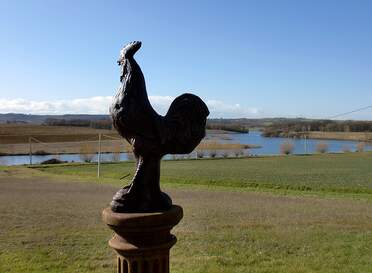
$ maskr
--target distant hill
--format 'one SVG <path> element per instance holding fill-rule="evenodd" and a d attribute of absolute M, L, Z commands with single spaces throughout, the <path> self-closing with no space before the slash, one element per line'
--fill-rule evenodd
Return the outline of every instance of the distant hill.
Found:
<path fill-rule="evenodd" d="M 297 118 L 287 118 L 280 117 L 276 118 L 270 118 L 250 119 L 246 118 L 230 119 L 207 119 L 207 129 L 212 129 L 242 132 L 247 132 L 252 128 L 265 128 L 265 134 L 268 136 L 278 136 L 283 134 L 287 134 L 291 132 L 308 131 L 321 131 L 334 132 L 338 131 L 343 132 L 372 132 L 372 121 L 328 120 Z M 0 123 L 21 123 L 41 125 L 64 126 L 90 127 L 98 129 L 110 129 L 112 124 L 109 115 L 68 114 L 66 115 L 36 115 L 9 113 L 7 114 L 0 114 Z"/>
<path fill-rule="evenodd" d="M 42 124 L 49 120 L 79 120 L 94 121 L 105 120 L 110 119 L 109 115 L 100 115 L 78 114 L 54 115 L 36 115 L 28 114 L 8 113 L 6 114 L 0 114 L 0 123 L 21 123 L 38 124 Z M 221 118 L 219 119 L 208 119 L 208 124 L 211 125 L 231 125 L 238 124 L 244 127 L 250 128 L 255 127 L 262 127 L 269 126 L 273 124 L 289 121 L 305 121 L 309 119 L 295 118 L 272 118 L 250 119 L 246 118 L 232 119 L 225 119 Z"/>
<path fill-rule="evenodd" d="M 287 122 L 296 123 L 310 121 L 310 119 L 298 118 L 285 118 L 280 117 L 276 118 L 270 118 L 250 119 L 246 118 L 230 119 L 222 119 L 224 118 L 216 119 L 208 119 L 207 124 L 207 129 L 218 129 L 242 132 L 249 130 L 251 128 L 262 128 L 278 124 L 289 123 Z"/>
<path fill-rule="evenodd" d="M 75 115 L 77 114 L 57 115 L 38 115 L 24 114 L 9 113 L 5 114 L 0 114 L 0 123 L 20 123 L 37 124 L 41 124 L 45 123 L 47 119 L 66 120 L 81 120 L 96 121 L 109 119 L 109 115 L 95 115 L 81 114 Z"/>

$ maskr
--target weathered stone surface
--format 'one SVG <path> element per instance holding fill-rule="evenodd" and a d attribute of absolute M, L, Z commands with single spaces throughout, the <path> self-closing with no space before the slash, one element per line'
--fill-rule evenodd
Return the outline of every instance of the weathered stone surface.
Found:
<path fill-rule="evenodd" d="M 115 233 L 114 237 L 109 241 L 109 245 L 118 253 L 117 262 L 118 273 L 169 273 L 169 253 L 170 249 L 176 242 L 176 237 L 170 233 L 171 229 L 180 222 L 183 216 L 183 211 L 180 206 L 174 205 L 168 210 L 163 212 L 151 213 L 115 213 L 109 208 L 104 209 L 102 215 L 103 220 Z"/>

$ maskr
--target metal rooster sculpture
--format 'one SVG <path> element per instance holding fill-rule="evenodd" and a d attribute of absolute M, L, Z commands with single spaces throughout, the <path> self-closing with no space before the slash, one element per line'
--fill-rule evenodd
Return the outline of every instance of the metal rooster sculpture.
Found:
<path fill-rule="evenodd" d="M 115 194 L 111 203 L 111 209 L 115 212 L 148 212 L 165 211 L 172 206 L 171 198 L 160 189 L 160 160 L 166 154 L 179 154 L 190 153 L 200 142 L 205 135 L 206 118 L 210 114 L 206 104 L 197 96 L 186 93 L 176 98 L 172 103 L 166 115 L 162 116 L 156 113 L 149 101 L 146 89 L 144 77 L 140 68 L 133 56 L 141 46 L 141 41 L 131 42 L 121 50 L 118 63 L 121 67 L 121 74 L 120 78 L 121 84 L 110 109 L 110 113 L 112 117 L 114 126 L 121 136 L 133 145 L 133 151 L 137 161 L 137 168 L 131 184 L 121 189 Z"/>

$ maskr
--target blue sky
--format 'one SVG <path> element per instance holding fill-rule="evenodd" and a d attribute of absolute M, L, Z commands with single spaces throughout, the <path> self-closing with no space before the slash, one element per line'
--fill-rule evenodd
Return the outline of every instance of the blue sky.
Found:
<path fill-rule="evenodd" d="M 186 91 L 195 93 L 208 102 L 213 117 L 271 117 L 275 116 L 324 118 L 372 104 L 372 2 L 367 0 L 343 1 L 264 1 L 54 1 L 0 1 L 0 112 L 49 113 L 106 113 L 111 96 L 115 93 L 119 83 L 119 68 L 116 63 L 120 48 L 126 43 L 135 40 L 141 40 L 144 44 L 136 56 L 146 78 L 148 92 L 154 105 L 160 112 L 164 111 L 174 97 Z M 342 118 L 372 119 L 372 108 Z"/>

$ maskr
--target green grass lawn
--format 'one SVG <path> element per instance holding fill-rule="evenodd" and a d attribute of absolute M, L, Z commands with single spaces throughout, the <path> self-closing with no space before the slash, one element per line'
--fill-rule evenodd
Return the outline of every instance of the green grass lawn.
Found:
<path fill-rule="evenodd" d="M 264 189 L 285 189 L 305 191 L 315 191 L 349 193 L 372 193 L 372 153 L 351 153 L 347 154 L 333 154 L 302 156 L 289 156 L 235 159 L 193 160 L 162 161 L 161 182 L 167 185 L 183 184 L 190 185 L 194 184 L 202 185 L 236 187 L 252 187 Z M 95 164 L 75 164 L 75 165 L 43 167 L 39 169 L 48 173 L 70 175 L 88 178 L 96 178 L 97 168 Z M 131 174 L 123 183 L 128 183 L 134 173 L 134 162 L 124 162 L 113 164 L 101 164 L 102 179 L 117 180 L 126 174 Z"/>
<path fill-rule="evenodd" d="M 171 250 L 171 273 L 314 273 L 372 273 L 372 198 L 348 198 L 349 193 L 360 193 L 364 196 L 371 196 L 372 153 L 353 153 L 342 155 L 324 155 L 204 160 L 166 161 L 162 163 L 162 181 L 174 202 L 184 207 L 184 218 L 173 231 L 179 241 Z M 102 164 L 102 179 L 96 179 L 96 166 L 91 164 L 72 164 L 39 168 L 13 167 L 0 167 L 0 272 L 14 273 L 23 272 L 39 273 L 76 272 L 91 272 L 102 273 L 115 272 L 115 253 L 106 245 L 113 233 L 102 222 L 100 215 L 103 208 L 107 206 L 118 186 L 129 182 L 118 178 L 133 171 L 134 163 Z M 293 189 L 290 195 L 276 194 L 288 188 Z M 306 196 L 303 191 L 314 193 Z M 337 192 L 337 198 L 332 197 Z"/>

